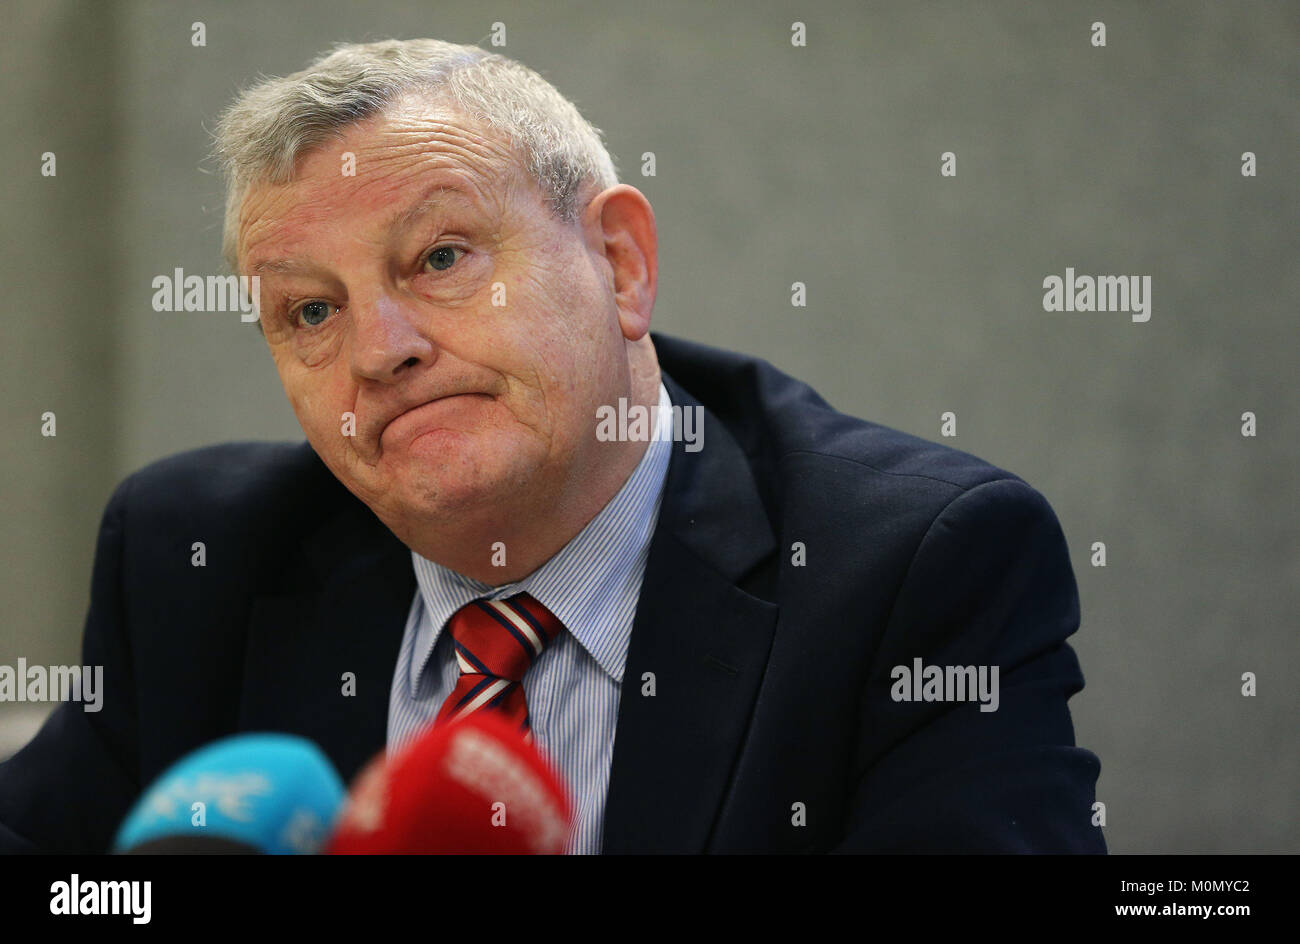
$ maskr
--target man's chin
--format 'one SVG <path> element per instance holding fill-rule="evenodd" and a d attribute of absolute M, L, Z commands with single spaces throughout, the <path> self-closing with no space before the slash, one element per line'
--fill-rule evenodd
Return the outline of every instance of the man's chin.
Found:
<path fill-rule="evenodd" d="M 418 471 L 414 474 L 396 476 L 385 485 L 375 489 L 375 500 L 368 503 L 383 520 L 394 519 L 413 525 L 433 526 L 441 529 L 484 520 L 501 513 L 509 499 L 508 491 L 498 483 L 463 476 L 430 474 Z"/>
<path fill-rule="evenodd" d="M 503 464 L 493 461 L 499 455 L 479 441 L 467 443 L 463 434 L 454 434 L 460 439 L 452 449 L 442 436 L 423 435 L 402 450 L 389 450 L 375 465 L 347 463 L 342 475 L 335 469 L 336 477 L 394 531 L 433 527 L 436 531 L 466 527 L 476 531 L 491 526 L 493 520 L 518 504 L 522 484 L 537 470 L 516 456 Z"/>

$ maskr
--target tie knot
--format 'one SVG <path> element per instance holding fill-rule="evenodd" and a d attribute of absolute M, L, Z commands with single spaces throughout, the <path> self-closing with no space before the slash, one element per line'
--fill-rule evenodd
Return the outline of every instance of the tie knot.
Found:
<path fill-rule="evenodd" d="M 516 682 L 522 681 L 524 674 L 562 627 L 560 621 L 538 601 L 526 593 L 520 593 L 503 600 L 475 600 L 455 612 L 449 621 L 448 628 L 454 640 L 458 663 L 462 674 L 484 675 Z"/>

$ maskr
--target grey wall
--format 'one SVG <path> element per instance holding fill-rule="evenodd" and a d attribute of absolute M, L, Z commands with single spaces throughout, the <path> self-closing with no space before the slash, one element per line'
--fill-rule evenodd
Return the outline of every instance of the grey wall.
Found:
<path fill-rule="evenodd" d="M 259 335 L 232 315 L 154 313 L 150 279 L 174 270 L 220 273 L 221 186 L 205 156 L 210 125 L 235 90 L 259 74 L 292 72 L 333 41 L 422 36 L 484 44 L 494 19 L 506 22 L 509 54 L 543 73 L 603 128 L 624 177 L 654 203 L 662 242 L 656 329 L 760 355 L 818 387 L 840 409 L 972 452 L 1023 476 L 1050 498 L 1071 541 L 1084 621 L 1074 641 L 1089 684 L 1072 702 L 1079 742 L 1099 754 L 1113 852 L 1300 852 L 1295 725 L 1300 564 L 1296 528 L 1296 152 L 1300 14 L 1295 3 L 713 3 L 431 4 L 423 2 L 11 3 L 4 43 L 4 332 L 4 555 L 0 587 L 0 662 L 76 662 L 97 518 L 116 480 L 155 457 L 218 440 L 300 437 Z M 1041 280 L 1069 265 L 1086 274 L 1150 274 L 1153 316 L 1143 325 L 1120 313 L 1044 313 Z M 0 704 L 0 748 L 28 737 L 37 714 Z M 58 153 L 58 178 L 39 176 L 40 153 Z M 941 440 L 939 415 L 956 412 L 958 437 Z M 807 22 L 809 46 L 791 47 L 790 22 Z M 58 437 L 40 436 L 40 413 L 57 411 Z M 808 284 L 808 308 L 790 307 L 790 284 Z M 957 178 L 939 176 L 941 152 L 957 153 Z M 1258 177 L 1240 176 L 1240 154 L 1258 154 Z M 1240 435 L 1240 414 L 1257 413 L 1259 436 Z M 1107 23 L 1107 47 L 1089 44 L 1092 21 Z M 190 45 L 191 22 L 207 24 L 207 48 Z M 1258 673 L 1258 696 L 1242 697 L 1240 675 Z M 1092 542 L 1106 542 L 1108 566 L 1091 566 Z M 640 155 L 655 152 L 657 177 L 640 176 Z"/>

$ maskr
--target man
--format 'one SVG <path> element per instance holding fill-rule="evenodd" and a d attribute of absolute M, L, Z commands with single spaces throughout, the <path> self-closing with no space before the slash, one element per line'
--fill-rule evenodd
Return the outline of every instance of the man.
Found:
<path fill-rule="evenodd" d="M 578 814 L 570 851 L 1105 851 L 1091 818 L 1098 759 L 1075 746 L 1066 700 L 1084 684 L 1068 638 L 1080 620 L 1067 547 L 1049 504 L 1019 478 L 968 455 L 834 412 L 809 388 L 760 361 L 648 333 L 657 284 L 655 219 L 645 196 L 618 181 L 597 132 L 537 74 L 483 50 L 424 40 L 340 47 L 304 72 L 248 90 L 222 118 L 217 141 L 230 178 L 225 252 L 238 273 L 260 277 L 261 327 L 309 446 L 227 445 L 170 458 L 129 477 L 109 502 L 99 540 L 84 660 L 104 667 L 104 709 L 96 714 L 60 707 L 30 745 L 0 768 L 0 841 L 7 849 L 102 850 L 137 793 L 181 754 L 236 730 L 277 730 L 314 738 L 349 779 L 375 751 L 403 744 L 428 723 L 476 710 L 506 711 L 566 778 Z"/>

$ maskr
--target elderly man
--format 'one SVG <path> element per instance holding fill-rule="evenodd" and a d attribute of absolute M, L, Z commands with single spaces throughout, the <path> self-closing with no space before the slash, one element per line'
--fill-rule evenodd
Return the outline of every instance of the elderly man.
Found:
<path fill-rule="evenodd" d="M 59 708 L 28 747 L 0 768 L 0 843 L 9 849 L 102 850 L 140 789 L 181 754 L 232 731 L 276 730 L 313 738 L 349 779 L 376 750 L 403 744 L 428 723 L 477 711 L 501 711 L 527 732 L 566 781 L 577 810 L 570 851 L 1105 851 L 1092 811 L 1098 759 L 1075 745 L 1066 699 L 1084 684 L 1067 638 L 1078 626 L 1077 596 L 1065 541 L 1048 503 L 1020 479 L 971 456 L 837 413 L 806 386 L 758 360 L 648 333 L 657 284 L 656 222 L 646 197 L 618 179 L 597 131 L 537 73 L 478 48 L 421 40 L 341 46 L 303 72 L 247 90 L 220 121 L 217 144 L 230 178 L 224 250 L 238 273 L 260 277 L 260 325 L 308 444 L 216 446 L 153 464 L 119 486 L 103 518 L 85 639 L 85 662 L 105 666 L 103 712 Z M 206 567 L 193 567 L 193 542 L 204 542 Z"/>

